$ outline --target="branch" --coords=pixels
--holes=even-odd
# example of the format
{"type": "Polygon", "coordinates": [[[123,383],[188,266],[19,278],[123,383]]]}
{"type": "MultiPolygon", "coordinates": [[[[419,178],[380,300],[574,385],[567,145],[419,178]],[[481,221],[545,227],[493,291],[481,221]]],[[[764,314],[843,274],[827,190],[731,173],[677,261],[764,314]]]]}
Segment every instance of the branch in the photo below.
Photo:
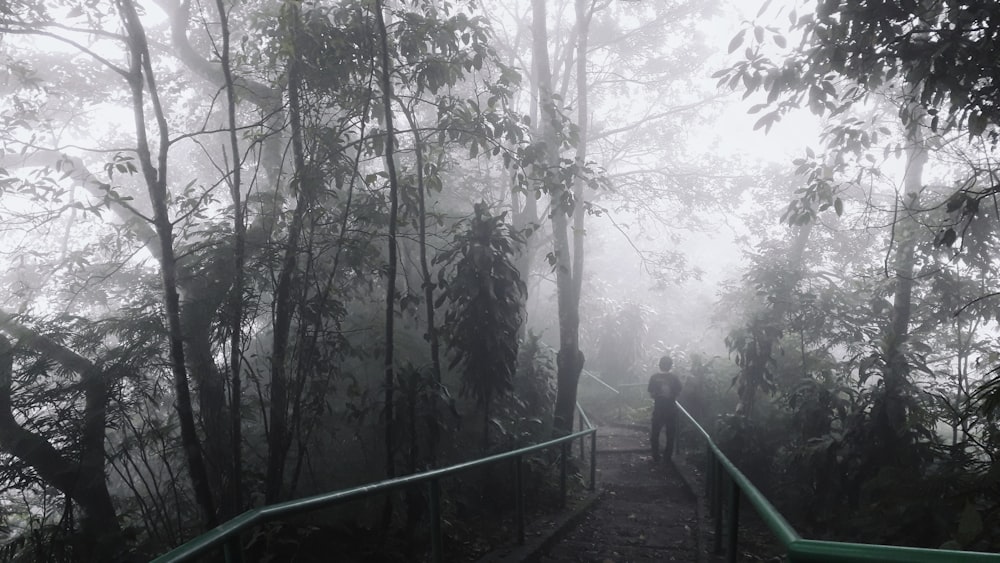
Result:
{"type": "Polygon", "coordinates": [[[995,297],[1000,296],[1000,292],[994,292],[981,296],[967,303],[953,313],[953,317],[957,317],[965,310],[975,304],[981,301],[995,297]]]}
{"type": "Polygon", "coordinates": [[[30,35],[34,35],[46,37],[68,44],[102,64],[121,76],[127,78],[127,71],[120,67],[83,45],[73,40],[51,32],[31,29],[15,29],[4,27],[0,29],[0,35],[7,34],[30,35]]]}
{"type": "MultiPolygon", "coordinates": [[[[212,84],[220,88],[225,86],[223,69],[221,63],[209,61],[195,51],[187,35],[187,30],[190,14],[189,0],[154,0],[166,12],[170,21],[171,41],[180,60],[194,72],[212,84]]],[[[282,104],[281,93],[264,84],[240,77],[233,76],[233,85],[240,90],[239,94],[269,113],[282,104]]]]}
{"type": "Polygon", "coordinates": [[[647,115],[634,123],[617,128],[590,134],[590,141],[596,141],[616,134],[630,131],[647,124],[673,115],[695,109],[720,98],[722,95],[715,95],[705,99],[689,104],[678,106],[654,115],[647,115]]]}
{"type": "Polygon", "coordinates": [[[0,332],[6,333],[12,337],[17,339],[21,345],[31,349],[43,356],[54,360],[70,371],[83,375],[96,373],[96,367],[93,362],[61,344],[22,324],[15,315],[0,309],[0,332]]]}
{"type": "Polygon", "coordinates": [[[33,168],[38,167],[63,172],[63,177],[72,180],[75,184],[84,188],[95,197],[107,202],[108,208],[123,221],[144,244],[147,250],[159,260],[161,254],[155,233],[150,225],[150,219],[144,216],[139,210],[122,200],[107,198],[108,183],[102,181],[89,170],[81,159],[55,150],[40,149],[24,155],[9,154],[0,155],[0,166],[10,169],[15,168],[33,168]]]}

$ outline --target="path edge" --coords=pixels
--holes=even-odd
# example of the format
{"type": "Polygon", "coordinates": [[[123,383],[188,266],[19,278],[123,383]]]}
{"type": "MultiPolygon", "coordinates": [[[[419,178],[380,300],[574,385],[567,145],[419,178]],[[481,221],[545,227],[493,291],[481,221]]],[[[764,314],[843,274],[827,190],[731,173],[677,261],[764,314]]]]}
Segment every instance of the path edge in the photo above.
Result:
{"type": "Polygon", "coordinates": [[[706,513],[707,501],[703,486],[698,481],[696,468],[689,463],[687,451],[682,451],[679,455],[675,454],[670,460],[686,487],[695,499],[696,521],[697,526],[696,537],[696,546],[698,554],[698,563],[705,563],[709,556],[707,550],[708,544],[707,537],[710,528],[706,513]]]}
{"type": "Polygon", "coordinates": [[[512,550],[501,555],[497,552],[506,549],[502,548],[485,555],[475,563],[524,563],[536,561],[541,555],[545,551],[560,540],[606,493],[602,490],[595,492],[587,492],[572,509],[553,520],[554,525],[530,540],[526,540],[524,545],[512,547],[512,550]]]}

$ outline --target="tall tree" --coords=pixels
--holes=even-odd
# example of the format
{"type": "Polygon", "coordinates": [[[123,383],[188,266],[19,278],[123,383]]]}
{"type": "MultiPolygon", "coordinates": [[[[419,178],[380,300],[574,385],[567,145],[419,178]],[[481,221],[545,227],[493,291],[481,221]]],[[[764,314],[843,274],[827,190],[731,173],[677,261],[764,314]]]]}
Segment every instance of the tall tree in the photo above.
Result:
{"type": "Polygon", "coordinates": [[[237,95],[231,60],[231,32],[229,26],[229,13],[223,0],[216,0],[216,7],[220,22],[221,44],[219,53],[225,88],[229,134],[229,144],[232,162],[231,175],[228,180],[233,209],[233,276],[228,305],[229,322],[228,327],[230,333],[229,348],[231,460],[232,464],[231,487],[227,509],[231,514],[238,514],[242,509],[243,488],[242,483],[242,379],[243,361],[242,338],[244,314],[244,287],[246,256],[246,226],[242,192],[243,187],[241,154],[238,133],[237,108],[237,95]]]}
{"type": "Polygon", "coordinates": [[[201,509],[204,525],[210,529],[217,523],[217,515],[194,419],[184,347],[185,336],[181,319],[177,272],[177,262],[174,250],[173,223],[169,214],[167,185],[168,159],[170,144],[167,121],[160,101],[144,27],[131,0],[119,0],[117,4],[128,39],[129,67],[125,76],[131,90],[138,159],[153,211],[153,224],[158,238],[160,266],[163,285],[163,299],[167,322],[176,405],[181,427],[182,441],[197,502],[201,509]],[[157,138],[157,150],[155,163],[147,134],[144,91],[148,88],[157,138]]]}
{"type": "Polygon", "coordinates": [[[556,274],[559,326],[559,350],[557,356],[557,395],[554,416],[554,426],[557,431],[569,433],[572,429],[578,382],[584,363],[584,356],[579,347],[579,284],[573,276],[578,271],[573,261],[582,261],[583,255],[572,255],[569,234],[569,219],[577,207],[582,213],[582,202],[573,202],[572,176],[568,185],[561,172],[560,140],[557,131],[563,124],[555,102],[549,58],[546,7],[544,0],[532,0],[533,63],[537,82],[540,116],[537,128],[538,141],[542,148],[534,173],[539,185],[538,189],[549,194],[551,205],[550,215],[553,237],[552,263],[556,274]]]}
{"type": "Polygon", "coordinates": [[[400,190],[396,168],[395,155],[396,136],[393,114],[392,64],[389,54],[389,42],[384,13],[384,5],[381,0],[376,0],[374,7],[379,43],[381,101],[384,114],[385,136],[384,156],[389,182],[388,248],[386,274],[384,379],[383,380],[385,433],[384,438],[386,477],[395,477],[394,408],[395,367],[394,344],[395,333],[394,328],[396,301],[396,281],[398,262],[397,234],[400,190]]]}

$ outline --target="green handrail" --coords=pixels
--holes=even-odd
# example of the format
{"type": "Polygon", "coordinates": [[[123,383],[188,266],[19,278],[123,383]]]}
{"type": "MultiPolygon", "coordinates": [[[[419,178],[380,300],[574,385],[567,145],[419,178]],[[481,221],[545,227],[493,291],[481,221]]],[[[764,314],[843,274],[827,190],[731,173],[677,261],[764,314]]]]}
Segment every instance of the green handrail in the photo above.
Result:
{"type": "MultiPolygon", "coordinates": [[[[727,535],[729,540],[728,561],[736,561],[736,543],[738,520],[738,492],[742,492],[783,546],[791,563],[873,563],[878,562],[897,563],[1000,563],[1000,554],[868,544],[803,539],[761,492],[749,481],[722,452],[696,420],[678,403],[679,410],[707,443],[710,456],[710,469],[706,478],[706,485],[716,490],[711,494],[712,514],[721,522],[722,515],[721,496],[718,492],[721,475],[713,466],[718,465],[728,474],[732,485],[729,501],[729,513],[727,535]]],[[[721,546],[720,537],[716,536],[716,547],[721,546]]],[[[722,528],[716,525],[717,535],[722,528]]]]}
{"type": "MultiPolygon", "coordinates": [[[[566,455],[573,440],[591,436],[591,476],[590,491],[595,489],[596,439],[596,429],[577,404],[582,420],[586,422],[589,428],[535,445],[450,466],[352,488],[279,503],[247,511],[154,559],[150,563],[172,563],[188,561],[216,547],[238,539],[238,534],[251,527],[279,518],[328,507],[405,487],[426,483],[430,485],[432,506],[437,500],[439,479],[476,468],[510,459],[517,461],[516,475],[519,520],[523,518],[521,499],[521,461],[523,456],[557,446],[563,445],[562,468],[563,496],[565,492],[566,455]]],[[[441,560],[439,536],[432,539],[435,562],[441,560]]],[[[519,521],[519,544],[524,542],[523,522],[519,521]]],[[[439,523],[434,522],[436,531],[439,523]]]]}

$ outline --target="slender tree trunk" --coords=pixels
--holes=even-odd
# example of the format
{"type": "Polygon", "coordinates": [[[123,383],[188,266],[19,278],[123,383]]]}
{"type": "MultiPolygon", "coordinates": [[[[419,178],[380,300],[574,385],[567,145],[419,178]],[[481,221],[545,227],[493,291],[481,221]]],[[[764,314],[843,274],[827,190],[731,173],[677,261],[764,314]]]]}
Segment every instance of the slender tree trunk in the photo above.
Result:
{"type": "Polygon", "coordinates": [[[288,42],[293,46],[289,57],[288,84],[288,105],[294,172],[293,186],[297,197],[274,298],[275,305],[271,370],[270,424],[268,442],[268,461],[265,485],[265,500],[269,503],[277,502],[281,497],[285,464],[290,443],[288,424],[288,399],[289,379],[288,375],[289,341],[294,306],[292,293],[298,261],[298,250],[304,229],[306,216],[313,202],[314,180],[306,164],[303,140],[300,92],[301,80],[299,55],[294,45],[299,34],[300,20],[299,4],[291,0],[285,4],[288,42]]]}
{"type": "MultiPolygon", "coordinates": [[[[514,231],[525,235],[524,244],[519,246],[514,258],[514,264],[526,286],[530,282],[530,277],[538,247],[540,237],[534,232],[539,222],[537,200],[532,194],[521,194],[512,179],[512,202],[513,206],[512,215],[512,227],[514,231]]],[[[523,342],[527,333],[527,299],[525,299],[523,321],[518,328],[518,338],[523,342]]],[[[515,171],[511,170],[512,177],[515,171]]]]}
{"type": "Polygon", "coordinates": [[[890,377],[894,386],[905,377],[904,366],[892,363],[894,358],[901,358],[903,344],[909,335],[909,327],[912,309],[912,293],[914,284],[915,264],[915,251],[919,225],[914,216],[918,206],[918,195],[922,187],[923,168],[927,158],[921,133],[915,130],[910,136],[910,144],[906,152],[907,160],[904,181],[904,193],[898,205],[899,214],[893,226],[893,236],[897,245],[893,261],[893,284],[894,288],[892,320],[889,341],[890,377]]]}
{"type": "MultiPolygon", "coordinates": [[[[435,316],[434,291],[436,287],[432,279],[427,252],[426,199],[424,144],[415,116],[406,106],[400,106],[414,135],[414,148],[418,194],[418,232],[419,258],[424,295],[426,320],[426,332],[424,336],[430,347],[432,374],[435,385],[441,385],[440,339],[436,325],[435,316]]],[[[427,419],[428,445],[427,460],[431,465],[435,464],[436,452],[439,440],[438,423],[433,414],[433,405],[429,405],[430,414],[427,419]]],[[[414,432],[411,447],[416,448],[417,444],[415,411],[411,420],[414,432]]]]}
{"type": "MultiPolygon", "coordinates": [[[[520,192],[521,186],[514,180],[517,172],[513,167],[510,172],[512,192],[512,226],[516,232],[526,234],[525,242],[515,256],[514,264],[525,283],[530,285],[530,276],[539,245],[539,237],[535,231],[540,222],[538,212],[538,201],[531,192],[525,193],[520,192]]],[[[532,70],[529,74],[529,87],[530,91],[529,112],[530,121],[535,131],[540,131],[539,120],[539,71],[538,61],[533,60],[532,70]]],[[[528,319],[526,298],[524,320],[518,328],[518,340],[524,340],[527,333],[528,319]]],[[[535,41],[534,47],[540,45],[535,41]]]]}
{"type": "MultiPolygon", "coordinates": [[[[589,115],[587,69],[587,57],[590,15],[587,11],[588,0],[575,0],[577,28],[577,60],[576,77],[578,118],[577,123],[579,140],[576,153],[576,164],[581,171],[586,166],[589,128],[589,115]]],[[[576,302],[574,306],[578,311],[581,294],[584,264],[585,218],[584,194],[585,182],[581,174],[574,181],[573,238],[574,243],[573,262],[573,292],[576,302]]]]}
{"type": "MultiPolygon", "coordinates": [[[[397,266],[397,221],[399,205],[399,188],[394,155],[396,141],[392,109],[393,93],[391,79],[392,70],[389,53],[387,31],[383,10],[385,5],[382,0],[376,0],[374,5],[380,52],[381,71],[380,82],[386,132],[385,155],[390,191],[390,211],[388,229],[388,256],[385,307],[385,345],[384,368],[385,471],[387,477],[392,478],[396,475],[394,431],[395,422],[394,413],[394,327],[397,266]]],[[[389,506],[388,501],[385,522],[388,523],[389,506]]]]}
{"type": "Polygon", "coordinates": [[[918,195],[922,188],[923,169],[927,159],[921,132],[915,127],[909,134],[903,195],[897,206],[898,212],[893,227],[893,237],[896,243],[896,249],[893,259],[893,305],[890,332],[887,336],[886,367],[884,374],[884,395],[876,411],[876,428],[882,443],[881,454],[885,463],[899,463],[898,452],[902,444],[899,434],[906,427],[906,407],[903,395],[909,380],[909,368],[904,352],[904,346],[909,336],[909,328],[912,311],[912,296],[916,263],[915,254],[919,225],[914,215],[918,206],[918,195]]]}
{"type": "Polygon", "coordinates": [[[154,227],[159,241],[161,269],[172,372],[174,377],[175,403],[181,430],[181,437],[197,502],[202,512],[203,522],[206,528],[214,527],[217,522],[214,503],[195,425],[186,366],[177,281],[177,266],[173,246],[172,224],[167,205],[167,158],[170,143],[166,121],[159,100],[144,30],[133,3],[129,0],[117,0],[128,38],[130,65],[128,79],[132,93],[133,109],[137,138],[137,154],[152,206],[154,227]],[[150,100],[159,137],[157,161],[155,165],[145,130],[144,85],[148,85],[150,100]]]}
{"type": "Polygon", "coordinates": [[[241,432],[242,426],[241,393],[243,298],[246,227],[242,196],[240,146],[237,133],[236,96],[230,58],[230,32],[227,13],[223,0],[216,0],[216,7],[219,14],[222,39],[221,62],[224,77],[229,127],[229,143],[233,161],[229,185],[233,206],[233,276],[229,302],[230,360],[230,411],[232,476],[227,509],[232,516],[242,511],[242,473],[241,432]]]}

